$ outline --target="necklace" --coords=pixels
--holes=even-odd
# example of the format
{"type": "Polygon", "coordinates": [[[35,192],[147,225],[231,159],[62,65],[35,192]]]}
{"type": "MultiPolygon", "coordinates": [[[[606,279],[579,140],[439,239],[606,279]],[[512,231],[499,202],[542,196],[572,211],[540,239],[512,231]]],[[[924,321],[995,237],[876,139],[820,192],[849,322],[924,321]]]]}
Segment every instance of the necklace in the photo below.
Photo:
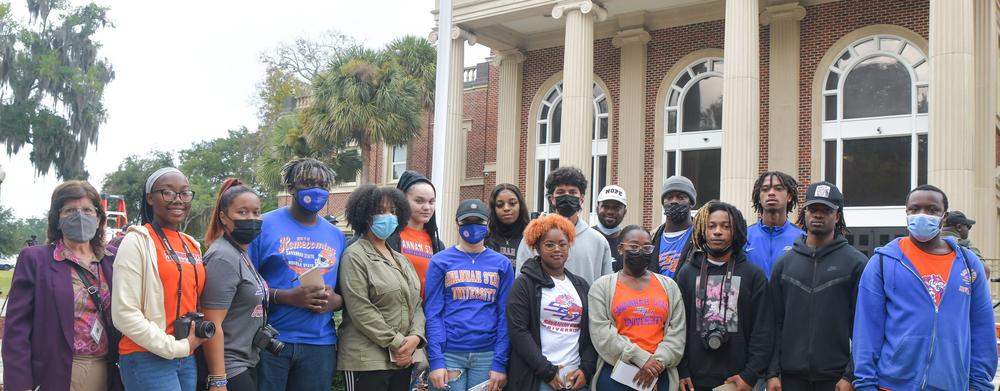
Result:
{"type": "Polygon", "coordinates": [[[484,252],[485,254],[485,250],[475,254],[475,256],[471,255],[467,252],[460,249],[459,250],[459,251],[466,255],[470,260],[472,264],[476,264],[475,263],[479,256],[481,256],[484,252]]]}

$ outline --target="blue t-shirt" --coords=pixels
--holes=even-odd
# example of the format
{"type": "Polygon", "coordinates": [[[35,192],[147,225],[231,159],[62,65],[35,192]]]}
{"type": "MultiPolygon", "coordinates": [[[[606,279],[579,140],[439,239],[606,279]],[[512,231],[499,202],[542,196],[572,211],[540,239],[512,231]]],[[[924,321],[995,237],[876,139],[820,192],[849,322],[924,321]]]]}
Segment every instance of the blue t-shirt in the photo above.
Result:
{"type": "Polygon", "coordinates": [[[774,263],[792,247],[796,239],[806,233],[786,219],[785,224],[779,227],[769,227],[759,221],[747,229],[747,243],[744,248],[748,260],[762,269],[765,275],[769,280],[774,263]]]}
{"type": "Polygon", "coordinates": [[[690,227],[678,236],[668,237],[668,233],[664,232],[660,239],[660,249],[658,257],[659,269],[660,274],[664,275],[671,278],[675,277],[681,256],[685,247],[691,239],[692,227],[690,227]]]}
{"type": "MultiPolygon", "coordinates": [[[[315,266],[327,269],[323,277],[326,284],[335,288],[340,258],[346,246],[346,239],[341,231],[324,219],[318,218],[314,226],[303,225],[294,219],[286,207],[264,214],[261,234],[251,243],[248,253],[253,264],[271,288],[290,289],[300,285],[297,277],[315,266]]],[[[336,334],[331,313],[316,314],[304,308],[273,303],[269,305],[268,322],[279,331],[278,339],[287,343],[301,343],[317,345],[336,344],[336,334]]]]}

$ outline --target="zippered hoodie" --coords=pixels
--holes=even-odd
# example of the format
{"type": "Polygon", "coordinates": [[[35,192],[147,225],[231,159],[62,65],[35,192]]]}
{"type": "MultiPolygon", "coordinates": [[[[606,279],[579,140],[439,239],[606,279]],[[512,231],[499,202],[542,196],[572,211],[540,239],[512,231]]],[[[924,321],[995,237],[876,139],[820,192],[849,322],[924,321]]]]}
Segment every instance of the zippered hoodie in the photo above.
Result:
{"type": "Polygon", "coordinates": [[[759,219],[756,224],[750,226],[747,231],[747,243],[744,249],[750,262],[761,268],[766,277],[770,280],[773,266],[781,256],[787,253],[793,246],[795,241],[805,235],[804,231],[787,220],[783,226],[775,227],[765,225],[759,219]]]}
{"type": "MultiPolygon", "coordinates": [[[[727,378],[738,374],[746,383],[753,385],[762,377],[770,362],[772,352],[774,319],[765,276],[759,267],[748,262],[744,253],[739,250],[729,262],[735,262],[733,274],[732,288],[736,288],[739,278],[736,318],[736,331],[728,331],[728,342],[717,350],[710,350],[705,347],[698,327],[701,322],[695,304],[695,298],[698,294],[696,286],[702,263],[706,262],[706,253],[700,250],[694,252],[679,272],[676,279],[683,297],[687,322],[687,338],[684,357],[678,367],[680,379],[691,377],[695,387],[713,388],[723,384],[727,378]]],[[[716,276],[723,281],[729,264],[719,266],[709,263],[707,273],[709,277],[716,276]]],[[[727,319],[734,319],[731,311],[727,319]]]]}
{"type": "MultiPolygon", "coordinates": [[[[507,319],[512,349],[508,377],[510,390],[537,390],[540,383],[547,383],[558,374],[558,369],[541,353],[540,320],[542,288],[554,288],[555,282],[542,269],[540,258],[536,256],[525,261],[511,289],[507,304],[507,319]]],[[[592,382],[596,367],[597,354],[591,340],[589,329],[589,307],[588,300],[589,286],[585,280],[566,269],[565,275],[573,284],[582,302],[583,314],[580,325],[579,347],[580,351],[580,369],[584,374],[588,383],[592,382]]]]}
{"type": "Polygon", "coordinates": [[[992,383],[997,367],[995,324],[989,289],[982,262],[971,252],[958,246],[952,238],[944,239],[957,252],[940,303],[937,309],[915,267],[900,249],[899,240],[911,240],[905,236],[877,249],[865,268],[860,285],[854,326],[853,351],[854,365],[854,387],[860,391],[875,391],[879,387],[894,390],[993,390],[992,383]]]}
{"type": "Polygon", "coordinates": [[[506,319],[507,298],[515,276],[511,263],[506,257],[488,248],[478,254],[468,254],[453,246],[431,257],[425,285],[425,300],[426,332],[428,343],[429,370],[445,368],[444,353],[495,352],[490,370],[506,374],[509,354],[509,344],[506,319]]]}
{"type": "Polygon", "coordinates": [[[804,235],[795,241],[792,249],[778,259],[774,266],[770,283],[770,290],[774,305],[776,337],[775,350],[768,373],[768,378],[778,376],[789,376],[812,381],[835,381],[842,378],[852,381],[851,341],[858,285],[867,260],[864,254],[849,245],[844,237],[838,235],[831,243],[815,249],[806,245],[804,235]]]}

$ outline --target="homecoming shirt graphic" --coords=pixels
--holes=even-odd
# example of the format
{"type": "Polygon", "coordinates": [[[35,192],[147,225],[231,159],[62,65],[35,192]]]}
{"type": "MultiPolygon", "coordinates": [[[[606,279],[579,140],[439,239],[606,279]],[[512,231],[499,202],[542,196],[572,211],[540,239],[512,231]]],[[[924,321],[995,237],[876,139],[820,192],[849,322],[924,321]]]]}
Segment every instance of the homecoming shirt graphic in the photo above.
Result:
{"type": "Polygon", "coordinates": [[[574,333],[579,332],[583,311],[581,304],[577,302],[573,296],[569,294],[564,293],[556,296],[555,300],[551,301],[544,306],[543,311],[548,315],[541,322],[549,331],[560,333],[574,333]]]}
{"type": "Polygon", "coordinates": [[[325,274],[336,264],[337,258],[337,250],[325,243],[312,241],[309,236],[297,235],[293,237],[284,235],[279,237],[279,247],[278,251],[283,257],[289,267],[299,275],[315,267],[323,268],[322,273],[325,274]]]}

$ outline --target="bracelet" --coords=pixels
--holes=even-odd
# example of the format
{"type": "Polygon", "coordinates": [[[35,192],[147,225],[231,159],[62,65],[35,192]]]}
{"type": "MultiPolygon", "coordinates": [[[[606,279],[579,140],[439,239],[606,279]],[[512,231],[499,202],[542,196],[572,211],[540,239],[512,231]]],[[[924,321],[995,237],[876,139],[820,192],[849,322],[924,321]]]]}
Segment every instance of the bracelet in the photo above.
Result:
{"type": "Polygon", "coordinates": [[[213,378],[213,376],[209,376],[206,386],[207,389],[214,387],[223,387],[227,386],[228,382],[228,381],[224,376],[220,379],[216,378],[213,378]]]}

